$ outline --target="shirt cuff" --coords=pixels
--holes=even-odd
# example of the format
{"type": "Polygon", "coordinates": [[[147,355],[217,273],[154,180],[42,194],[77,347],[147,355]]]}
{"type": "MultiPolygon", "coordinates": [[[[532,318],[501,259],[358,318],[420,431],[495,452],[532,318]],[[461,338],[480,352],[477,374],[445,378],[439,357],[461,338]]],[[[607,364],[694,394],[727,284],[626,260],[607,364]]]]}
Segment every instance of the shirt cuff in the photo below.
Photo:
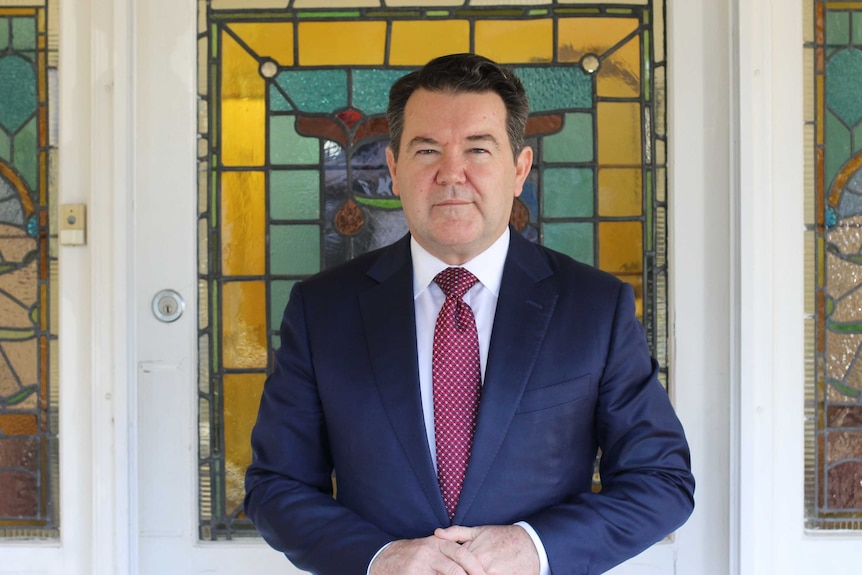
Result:
{"type": "Polygon", "coordinates": [[[366,575],[370,575],[370,573],[371,567],[374,561],[381,552],[392,543],[390,542],[385,545],[378,550],[372,558],[368,565],[366,572],[366,575]]]}
{"type": "Polygon", "coordinates": [[[543,543],[538,535],[531,525],[524,521],[520,521],[514,524],[520,526],[528,533],[528,534],[533,542],[537,552],[539,560],[539,575],[551,575],[547,555],[543,543]]]}

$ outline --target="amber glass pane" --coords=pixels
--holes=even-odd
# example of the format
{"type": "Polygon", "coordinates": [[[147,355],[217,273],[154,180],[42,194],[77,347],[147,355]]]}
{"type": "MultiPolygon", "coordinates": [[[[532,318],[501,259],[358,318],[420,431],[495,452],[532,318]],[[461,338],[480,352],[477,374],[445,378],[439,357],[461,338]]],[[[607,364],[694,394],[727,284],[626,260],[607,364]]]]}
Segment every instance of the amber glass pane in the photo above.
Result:
{"type": "Polygon", "coordinates": [[[392,23],[390,65],[419,66],[438,56],[450,53],[461,53],[469,51],[469,20],[447,20],[443,21],[398,21],[392,23]]]}
{"type": "Polygon", "coordinates": [[[223,381],[223,390],[225,401],[225,426],[224,431],[226,508],[229,514],[241,509],[245,493],[244,484],[245,470],[251,462],[251,448],[249,439],[256,417],[265,378],[265,374],[225,374],[223,381]]]}
{"type": "Polygon", "coordinates": [[[640,215],[643,209],[642,178],[642,170],[638,168],[600,168],[598,172],[598,216],[635,216],[640,215]]]}
{"type": "Polygon", "coordinates": [[[266,104],[265,99],[265,84],[259,73],[257,61],[240,46],[230,34],[222,33],[223,67],[221,100],[222,160],[225,165],[236,166],[261,166],[265,158],[264,136],[266,104]]]}
{"type": "Polygon", "coordinates": [[[224,282],[223,289],[222,314],[224,345],[224,364],[226,368],[257,368],[266,367],[267,363],[268,342],[266,335],[266,287],[264,282],[257,281],[224,282]]]}
{"type": "Polygon", "coordinates": [[[299,62],[301,66],[330,65],[381,65],[384,61],[386,33],[387,27],[385,21],[343,22],[303,22],[299,24],[299,62]]]}
{"type": "Polygon", "coordinates": [[[265,270],[265,181],[263,172],[231,172],[223,172],[221,193],[222,203],[222,271],[226,276],[263,274],[265,270]]]}
{"type": "Polygon", "coordinates": [[[30,538],[47,539],[59,537],[59,488],[58,411],[59,381],[57,334],[58,301],[56,216],[56,172],[56,116],[48,121],[48,109],[57,105],[56,83],[48,80],[57,78],[57,38],[58,2],[12,2],[0,0],[0,538],[30,538]]]}
{"type": "Polygon", "coordinates": [[[641,62],[640,49],[640,38],[637,36],[604,58],[597,73],[597,89],[599,97],[611,97],[632,98],[637,97],[641,94],[640,71],[641,62]]]}
{"type": "Polygon", "coordinates": [[[558,57],[561,62],[579,62],[582,56],[589,53],[602,56],[611,48],[637,29],[639,23],[636,19],[620,18],[563,18],[558,23],[558,57]]]}
{"type": "Polygon", "coordinates": [[[248,45],[251,51],[259,58],[267,58],[272,59],[282,66],[291,66],[294,62],[293,42],[294,32],[294,27],[293,23],[277,22],[266,23],[256,22],[254,23],[233,23],[228,27],[248,45]]]}
{"type": "Polygon", "coordinates": [[[640,104],[632,102],[599,102],[597,106],[598,142],[598,160],[601,165],[642,165],[642,145],[640,116],[641,112],[640,104]]]}
{"type": "Polygon", "coordinates": [[[643,269],[643,231],[641,222],[612,222],[600,222],[598,231],[599,259],[599,268],[617,274],[639,274],[643,269]]]}
{"type": "Polygon", "coordinates": [[[502,63],[541,62],[550,62],[553,55],[553,20],[546,20],[520,21],[501,20],[491,21],[480,20],[476,23],[475,42],[475,52],[502,63]]]}

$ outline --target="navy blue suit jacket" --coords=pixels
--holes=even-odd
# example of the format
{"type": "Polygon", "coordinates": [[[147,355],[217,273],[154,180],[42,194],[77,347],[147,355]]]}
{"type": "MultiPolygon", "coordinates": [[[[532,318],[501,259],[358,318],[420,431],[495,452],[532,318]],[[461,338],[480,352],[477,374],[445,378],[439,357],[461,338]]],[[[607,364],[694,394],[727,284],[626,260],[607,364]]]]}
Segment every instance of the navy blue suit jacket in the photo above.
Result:
{"type": "MultiPolygon", "coordinates": [[[[472,526],[530,522],[544,543],[553,575],[601,573],[648,547],[682,524],[692,512],[694,484],[684,432],[659,381],[635,308],[632,288],[612,276],[529,242],[513,231],[499,295],[471,457],[454,523],[472,526]],[[593,466],[598,447],[601,451],[602,493],[591,491],[593,466]]],[[[265,539],[299,567],[321,575],[364,575],[371,558],[384,544],[396,539],[425,537],[449,523],[429,451],[419,393],[411,261],[408,237],[295,285],[284,314],[274,372],[266,383],[252,440],[253,462],[246,475],[246,512],[265,539]],[[332,471],[336,474],[337,493],[332,497],[332,471]]]]}

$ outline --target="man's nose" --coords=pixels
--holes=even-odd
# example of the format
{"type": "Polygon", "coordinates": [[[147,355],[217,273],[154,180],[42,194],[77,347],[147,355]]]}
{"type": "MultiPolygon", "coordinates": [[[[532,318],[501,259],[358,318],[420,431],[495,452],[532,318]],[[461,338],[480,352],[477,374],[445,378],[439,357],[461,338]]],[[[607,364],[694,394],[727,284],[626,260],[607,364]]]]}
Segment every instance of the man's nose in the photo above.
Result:
{"type": "Polygon", "coordinates": [[[461,154],[455,153],[443,153],[438,168],[436,180],[439,185],[447,185],[460,184],[466,182],[466,173],[467,161],[461,154]]]}

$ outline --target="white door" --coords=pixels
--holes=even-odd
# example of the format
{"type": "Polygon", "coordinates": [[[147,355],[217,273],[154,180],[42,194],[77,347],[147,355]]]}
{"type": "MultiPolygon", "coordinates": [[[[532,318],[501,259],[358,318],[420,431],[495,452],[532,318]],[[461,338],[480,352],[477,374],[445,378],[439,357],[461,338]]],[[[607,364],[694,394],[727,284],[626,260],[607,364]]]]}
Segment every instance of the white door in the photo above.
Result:
{"type": "MultiPolygon", "coordinates": [[[[201,542],[197,541],[197,289],[197,55],[195,2],[149,0],[134,4],[133,87],[133,249],[132,258],[135,344],[133,350],[136,382],[130,391],[131,503],[130,563],[143,575],[200,573],[239,574],[253,566],[254,573],[294,573],[286,559],[259,541],[201,542]],[[153,296],[164,289],[176,290],[185,302],[185,311],[177,321],[166,323],[156,319],[152,309],[153,296]]],[[[699,481],[697,514],[681,532],[613,572],[628,575],[687,573],[703,575],[727,573],[727,532],[704,535],[705,523],[727,524],[728,483],[715,481],[722,476],[720,462],[727,459],[727,395],[720,392],[729,373],[707,368],[721,363],[729,352],[729,313],[726,305],[714,305],[705,281],[728,264],[727,228],[730,185],[726,151],[717,155],[705,137],[706,128],[717,131],[726,143],[729,129],[727,93],[715,104],[726,113],[715,117],[712,126],[671,133],[673,148],[687,150],[688,160],[670,176],[674,185],[696,190],[704,189],[703,174],[711,169],[724,179],[708,183],[718,193],[677,195],[673,210],[675,260],[710,262],[706,270],[687,266],[684,273],[674,273],[673,300],[676,304],[677,360],[673,366],[676,402],[687,425],[699,481]],[[712,229],[695,224],[708,213],[715,220],[712,229]],[[706,409],[719,403],[726,407],[720,410],[706,409]]],[[[722,80],[698,75],[671,84],[673,90],[687,93],[687,99],[672,98],[672,113],[703,117],[701,94],[718,87],[722,80]]],[[[672,1],[676,39],[704,47],[709,41],[694,34],[683,22],[706,17],[703,10],[672,1]]],[[[712,31],[716,45],[727,41],[729,30],[718,27],[712,31]]],[[[685,68],[689,53],[673,54],[674,67],[685,68]]],[[[674,119],[672,127],[691,123],[674,119]]]]}

